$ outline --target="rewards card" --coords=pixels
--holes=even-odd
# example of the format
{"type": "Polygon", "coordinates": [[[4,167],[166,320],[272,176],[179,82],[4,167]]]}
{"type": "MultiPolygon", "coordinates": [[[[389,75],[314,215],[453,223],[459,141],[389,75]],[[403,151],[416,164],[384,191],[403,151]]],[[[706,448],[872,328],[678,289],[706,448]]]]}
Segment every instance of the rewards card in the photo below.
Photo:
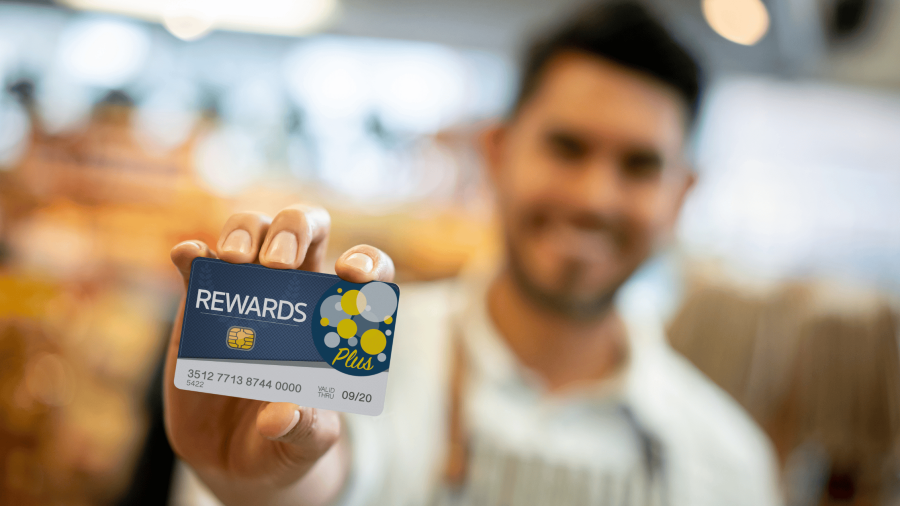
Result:
{"type": "Polygon", "coordinates": [[[350,283],[333,275],[294,270],[275,270],[252,264],[232,264],[219,260],[196,258],[192,264],[174,381],[179,389],[274,402],[290,402],[304,406],[370,415],[379,415],[383,408],[396,325],[399,291],[395,284],[375,281],[364,284],[350,283]]]}

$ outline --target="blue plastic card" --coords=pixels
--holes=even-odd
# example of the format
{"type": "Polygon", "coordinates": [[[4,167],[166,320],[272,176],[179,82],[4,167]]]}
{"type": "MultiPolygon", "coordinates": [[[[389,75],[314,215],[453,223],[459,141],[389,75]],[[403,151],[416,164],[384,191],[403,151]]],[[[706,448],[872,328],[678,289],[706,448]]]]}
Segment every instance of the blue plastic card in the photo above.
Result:
{"type": "Polygon", "coordinates": [[[199,258],[192,263],[174,384],[181,389],[275,402],[292,402],[300,405],[376,416],[382,412],[394,339],[400,289],[393,283],[375,282],[360,284],[347,282],[334,275],[294,270],[275,270],[252,264],[232,264],[218,260],[199,258]]]}

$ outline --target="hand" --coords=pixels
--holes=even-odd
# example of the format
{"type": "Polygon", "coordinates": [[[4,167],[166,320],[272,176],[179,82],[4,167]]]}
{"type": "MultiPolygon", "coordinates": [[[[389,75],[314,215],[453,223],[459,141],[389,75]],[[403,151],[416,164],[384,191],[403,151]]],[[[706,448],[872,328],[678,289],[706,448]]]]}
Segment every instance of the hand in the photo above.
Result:
{"type": "MultiPolygon", "coordinates": [[[[224,502],[236,504],[323,504],[333,499],[342,487],[349,465],[349,455],[342,433],[340,415],[332,411],[301,407],[291,403],[273,403],[181,390],[174,386],[174,374],[180,340],[185,299],[183,297],[167,351],[164,392],[165,419],[167,432],[174,451],[194,468],[200,476],[224,502]]],[[[215,251],[200,241],[184,241],[172,248],[171,257],[187,285],[192,261],[197,257],[216,258],[232,263],[257,263],[272,269],[297,269],[322,272],[330,226],[330,217],[324,209],[300,205],[283,209],[274,219],[259,213],[238,213],[226,220],[215,251]]],[[[394,273],[393,261],[379,249],[360,244],[344,252],[335,263],[335,272],[344,280],[359,283],[375,280],[392,281],[394,273]]]]}

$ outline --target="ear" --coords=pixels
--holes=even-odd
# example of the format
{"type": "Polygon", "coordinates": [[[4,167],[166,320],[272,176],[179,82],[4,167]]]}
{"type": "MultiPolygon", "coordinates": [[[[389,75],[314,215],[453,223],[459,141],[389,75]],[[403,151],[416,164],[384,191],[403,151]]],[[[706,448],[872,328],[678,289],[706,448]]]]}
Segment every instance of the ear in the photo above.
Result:
{"type": "Polygon", "coordinates": [[[670,230],[674,230],[675,225],[680,215],[685,200],[690,191],[696,183],[697,176],[693,168],[685,164],[680,170],[684,172],[681,176],[680,186],[677,190],[677,193],[672,203],[673,207],[670,214],[672,222],[668,224],[670,230]]]}
{"type": "Polygon", "coordinates": [[[507,128],[505,123],[497,122],[489,125],[481,131],[479,138],[479,142],[488,175],[492,183],[496,185],[498,178],[500,169],[503,165],[502,161],[507,128]]]}

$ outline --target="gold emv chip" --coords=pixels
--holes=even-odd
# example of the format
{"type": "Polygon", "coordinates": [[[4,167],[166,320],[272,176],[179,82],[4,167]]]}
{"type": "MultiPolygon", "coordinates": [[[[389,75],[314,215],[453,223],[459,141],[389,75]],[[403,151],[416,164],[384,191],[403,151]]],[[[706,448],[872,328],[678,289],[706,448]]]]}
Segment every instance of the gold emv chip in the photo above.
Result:
{"type": "Polygon", "coordinates": [[[230,348],[242,350],[248,350],[252,349],[255,343],[255,339],[256,335],[254,329],[243,327],[231,327],[228,332],[227,343],[230,348]]]}

